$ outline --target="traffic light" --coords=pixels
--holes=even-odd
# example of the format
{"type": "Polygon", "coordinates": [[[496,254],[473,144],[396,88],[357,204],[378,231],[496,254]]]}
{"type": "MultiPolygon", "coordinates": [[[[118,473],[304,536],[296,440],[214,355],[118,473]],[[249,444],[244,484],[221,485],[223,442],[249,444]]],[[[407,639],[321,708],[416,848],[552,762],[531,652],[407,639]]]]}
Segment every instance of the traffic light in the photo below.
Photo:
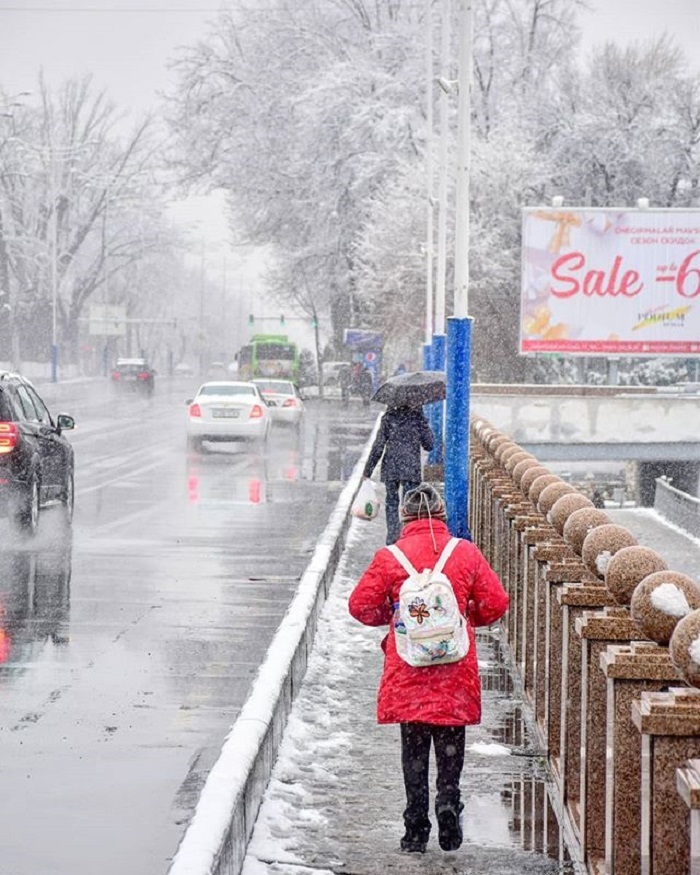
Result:
{"type": "Polygon", "coordinates": [[[317,318],[314,315],[311,320],[311,327],[315,329],[317,328],[318,324],[317,318]]]}
{"type": "Polygon", "coordinates": [[[250,325],[254,324],[255,319],[254,314],[249,314],[248,321],[248,322],[250,325]]]}

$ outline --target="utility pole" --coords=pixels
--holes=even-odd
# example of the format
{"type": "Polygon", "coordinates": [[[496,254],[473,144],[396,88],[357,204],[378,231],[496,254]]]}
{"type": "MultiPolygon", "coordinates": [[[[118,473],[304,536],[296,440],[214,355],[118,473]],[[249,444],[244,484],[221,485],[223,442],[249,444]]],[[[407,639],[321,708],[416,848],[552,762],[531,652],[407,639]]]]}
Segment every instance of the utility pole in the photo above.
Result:
{"type": "Polygon", "coordinates": [[[204,352],[205,330],[204,326],[205,304],[205,242],[202,238],[200,249],[200,288],[199,311],[199,371],[201,376],[205,373],[204,361],[204,352]]]}

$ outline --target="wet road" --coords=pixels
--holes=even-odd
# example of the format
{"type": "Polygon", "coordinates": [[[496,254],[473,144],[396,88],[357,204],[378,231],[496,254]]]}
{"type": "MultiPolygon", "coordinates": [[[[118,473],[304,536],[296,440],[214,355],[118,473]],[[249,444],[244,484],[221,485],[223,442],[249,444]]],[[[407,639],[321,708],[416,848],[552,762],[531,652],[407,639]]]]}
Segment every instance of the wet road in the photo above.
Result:
{"type": "Polygon", "coordinates": [[[103,386],[67,384],[42,390],[53,412],[72,412],[80,426],[71,438],[76,451],[76,510],[72,539],[62,530],[58,512],[45,511],[35,543],[12,541],[6,522],[0,519],[0,867],[3,875],[67,875],[164,872],[174,852],[203,781],[237,712],[341,489],[363,447],[377,412],[354,406],[342,415],[334,402],[310,402],[301,435],[276,428],[266,449],[236,444],[200,454],[185,451],[184,402],[194,386],[162,380],[154,399],[108,397],[103,386]]]}

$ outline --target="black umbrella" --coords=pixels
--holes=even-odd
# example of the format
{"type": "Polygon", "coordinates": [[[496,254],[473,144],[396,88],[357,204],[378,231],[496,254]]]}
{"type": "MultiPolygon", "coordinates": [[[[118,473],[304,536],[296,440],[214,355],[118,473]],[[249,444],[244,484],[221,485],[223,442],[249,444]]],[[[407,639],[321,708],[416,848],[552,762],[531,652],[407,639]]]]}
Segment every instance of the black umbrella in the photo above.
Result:
{"type": "Polygon", "coordinates": [[[443,400],[446,396],[446,376],[444,372],[438,371],[414,371],[392,376],[385,381],[372,396],[372,400],[385,404],[391,407],[419,407],[423,405],[443,400]]]}

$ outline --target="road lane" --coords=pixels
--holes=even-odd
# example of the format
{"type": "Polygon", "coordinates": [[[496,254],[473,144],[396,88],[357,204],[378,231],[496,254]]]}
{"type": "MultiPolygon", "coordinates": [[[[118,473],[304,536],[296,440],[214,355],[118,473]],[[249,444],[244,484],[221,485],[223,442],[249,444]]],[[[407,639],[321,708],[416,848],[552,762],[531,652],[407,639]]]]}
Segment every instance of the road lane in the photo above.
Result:
{"type": "Polygon", "coordinates": [[[30,545],[4,538],[0,559],[0,781],[0,857],[3,871],[13,875],[164,872],[219,746],[236,715],[338,495],[370,431],[376,412],[353,407],[346,415],[334,403],[311,403],[301,434],[276,429],[266,449],[237,445],[199,454],[185,451],[184,402],[191,388],[162,381],[152,401],[135,397],[105,398],[102,387],[66,387],[66,397],[51,399],[51,407],[76,414],[76,513],[71,545],[56,513],[44,513],[37,542],[30,545]]]}

